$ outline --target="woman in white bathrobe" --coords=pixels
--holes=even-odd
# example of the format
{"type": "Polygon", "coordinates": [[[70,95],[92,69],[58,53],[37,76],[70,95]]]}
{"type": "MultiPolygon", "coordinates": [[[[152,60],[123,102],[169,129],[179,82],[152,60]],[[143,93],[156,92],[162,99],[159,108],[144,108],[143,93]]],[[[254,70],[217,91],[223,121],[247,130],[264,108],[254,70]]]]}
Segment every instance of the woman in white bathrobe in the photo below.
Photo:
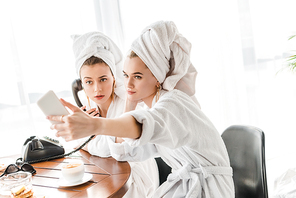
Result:
{"type": "MultiPolygon", "coordinates": [[[[201,110],[195,96],[194,98],[196,71],[190,61],[191,44],[178,32],[174,23],[160,21],[149,26],[145,29],[139,38],[134,41],[131,47],[131,52],[125,62],[123,70],[125,77],[125,86],[127,93],[126,107],[125,111],[129,111],[115,119],[109,119],[91,118],[84,116],[80,109],[61,99],[62,103],[73,111],[73,115],[62,117],[65,123],[52,125],[51,128],[57,130],[56,136],[63,138],[67,141],[89,135],[88,130],[78,131],[84,127],[89,129],[85,122],[91,122],[95,133],[123,137],[125,141],[123,144],[112,147],[112,153],[117,153],[116,158],[122,160],[132,160],[139,161],[158,155],[172,168],[172,172],[166,180],[156,191],[153,197],[169,197],[234,198],[234,188],[231,169],[226,148],[220,135],[211,122],[201,110]],[[139,110],[134,110],[139,101],[146,103],[147,109],[139,110]],[[66,125],[70,124],[71,128],[66,125]]],[[[62,116],[49,116],[49,120],[60,120],[62,116]]]]}
{"type": "MultiPolygon", "coordinates": [[[[106,36],[99,32],[92,32],[82,35],[77,35],[73,36],[73,49],[76,62],[76,71],[81,80],[87,100],[84,104],[88,104],[81,109],[86,111],[86,115],[108,118],[114,118],[119,116],[123,113],[125,102],[124,98],[125,94],[122,79],[121,66],[122,55],[118,47],[106,36]],[[117,69],[120,71],[120,75],[116,74],[117,69]]],[[[130,181],[130,187],[125,196],[126,197],[151,197],[158,185],[158,169],[155,160],[152,158],[141,162],[130,162],[131,170],[130,181]]],[[[101,135],[96,135],[83,149],[91,154],[102,157],[108,157],[113,156],[111,151],[112,145],[119,145],[123,140],[117,137],[101,135]]],[[[79,140],[79,145],[88,139],[88,137],[79,140]]]]}

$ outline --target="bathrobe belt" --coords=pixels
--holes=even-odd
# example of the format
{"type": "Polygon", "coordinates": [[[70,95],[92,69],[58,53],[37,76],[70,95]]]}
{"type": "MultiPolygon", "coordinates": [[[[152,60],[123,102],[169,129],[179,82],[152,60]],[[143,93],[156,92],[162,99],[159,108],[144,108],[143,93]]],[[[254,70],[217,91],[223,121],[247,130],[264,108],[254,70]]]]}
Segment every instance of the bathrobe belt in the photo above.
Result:
{"type": "Polygon", "coordinates": [[[192,167],[192,165],[188,164],[187,165],[183,165],[182,168],[178,169],[174,171],[169,175],[167,180],[170,181],[176,180],[177,178],[182,179],[189,179],[193,176],[191,174],[193,173],[202,174],[204,179],[208,178],[209,175],[219,175],[232,176],[232,169],[231,167],[213,166],[201,166],[199,163],[199,167],[192,167]]]}
{"type": "MultiPolygon", "coordinates": [[[[212,190],[209,193],[209,189],[208,185],[212,186],[217,184],[213,179],[214,174],[215,175],[228,176],[232,176],[232,168],[230,167],[214,166],[201,166],[199,163],[199,167],[192,167],[192,165],[188,164],[187,165],[183,165],[182,168],[178,169],[174,171],[168,176],[167,181],[167,189],[171,188],[181,180],[183,184],[182,186],[187,185],[189,185],[188,188],[182,189],[184,190],[178,189],[181,190],[186,196],[186,198],[197,197],[202,197],[202,192],[204,192],[204,197],[221,197],[218,191],[212,190]]],[[[212,189],[215,189],[215,187],[212,187],[212,189]]]]}
{"type": "Polygon", "coordinates": [[[228,176],[232,176],[232,167],[212,166],[206,166],[206,167],[199,165],[198,167],[194,167],[189,164],[187,164],[176,170],[173,170],[171,174],[168,177],[166,182],[162,185],[159,188],[155,193],[155,197],[159,198],[160,197],[174,197],[174,196],[190,198],[203,197],[209,198],[212,197],[221,197],[219,190],[219,180],[223,178],[215,179],[214,175],[228,176]]]}

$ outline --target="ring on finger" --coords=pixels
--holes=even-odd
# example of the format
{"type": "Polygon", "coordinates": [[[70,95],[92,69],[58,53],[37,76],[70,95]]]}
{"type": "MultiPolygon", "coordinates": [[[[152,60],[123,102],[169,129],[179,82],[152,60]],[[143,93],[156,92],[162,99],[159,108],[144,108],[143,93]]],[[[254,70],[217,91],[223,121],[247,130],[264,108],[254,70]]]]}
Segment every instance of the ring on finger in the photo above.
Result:
{"type": "Polygon", "coordinates": [[[61,122],[63,122],[63,119],[64,115],[62,115],[60,119],[61,122]]]}

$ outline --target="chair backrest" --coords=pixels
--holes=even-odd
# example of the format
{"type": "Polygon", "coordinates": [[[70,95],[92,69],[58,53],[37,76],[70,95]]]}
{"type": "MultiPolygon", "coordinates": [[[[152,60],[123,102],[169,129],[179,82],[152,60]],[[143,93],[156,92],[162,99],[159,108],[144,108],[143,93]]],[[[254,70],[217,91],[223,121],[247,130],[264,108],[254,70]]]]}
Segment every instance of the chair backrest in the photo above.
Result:
{"type": "Polygon", "coordinates": [[[160,185],[167,180],[168,175],[171,173],[171,167],[169,166],[163,161],[161,157],[156,157],[158,158],[155,158],[158,168],[159,176],[159,185],[160,185]]]}
{"type": "Polygon", "coordinates": [[[234,125],[227,128],[222,134],[222,139],[224,140],[229,156],[230,160],[230,164],[233,169],[233,175],[235,190],[235,198],[268,198],[268,194],[266,174],[265,153],[265,138],[264,133],[261,129],[251,126],[238,125],[234,125]]]}
{"type": "MultiPolygon", "coordinates": [[[[167,180],[168,175],[171,173],[171,167],[166,164],[160,157],[156,158],[155,159],[158,167],[159,173],[159,185],[160,185],[167,180]]],[[[80,91],[83,89],[82,84],[80,79],[75,79],[72,83],[72,93],[76,103],[79,107],[81,107],[83,106],[79,98],[78,93],[80,91]]]]}

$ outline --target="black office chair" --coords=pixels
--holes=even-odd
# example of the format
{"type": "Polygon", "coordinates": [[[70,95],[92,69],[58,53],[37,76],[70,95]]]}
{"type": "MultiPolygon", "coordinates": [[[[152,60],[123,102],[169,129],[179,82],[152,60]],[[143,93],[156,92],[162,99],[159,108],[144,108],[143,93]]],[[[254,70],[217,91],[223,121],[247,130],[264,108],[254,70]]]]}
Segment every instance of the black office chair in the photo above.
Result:
{"type": "Polygon", "coordinates": [[[265,139],[264,132],[260,129],[255,127],[249,126],[238,125],[234,125],[227,128],[222,134],[222,139],[224,140],[229,156],[230,160],[230,164],[233,169],[233,175],[235,190],[235,198],[268,198],[268,193],[266,173],[265,156],[265,139]]]}
{"type": "Polygon", "coordinates": [[[159,176],[159,185],[160,185],[167,180],[168,175],[171,173],[171,167],[169,166],[163,161],[161,157],[156,157],[158,158],[155,158],[158,168],[159,176]]]}
{"type": "MultiPolygon", "coordinates": [[[[158,167],[159,173],[159,185],[160,185],[167,180],[168,175],[171,173],[171,167],[166,164],[160,157],[156,158],[155,159],[158,167]]],[[[75,79],[72,83],[72,93],[76,103],[79,106],[77,107],[82,107],[83,105],[80,100],[78,94],[78,92],[82,90],[83,89],[82,84],[80,79],[75,79]]]]}

